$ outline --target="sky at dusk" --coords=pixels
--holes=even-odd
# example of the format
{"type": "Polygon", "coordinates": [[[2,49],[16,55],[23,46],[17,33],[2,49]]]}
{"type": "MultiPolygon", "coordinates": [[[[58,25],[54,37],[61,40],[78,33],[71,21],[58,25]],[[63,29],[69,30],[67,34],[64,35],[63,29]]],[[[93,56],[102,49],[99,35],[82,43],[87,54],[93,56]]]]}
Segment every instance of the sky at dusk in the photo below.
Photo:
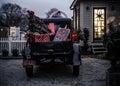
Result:
{"type": "Polygon", "coordinates": [[[69,18],[71,18],[73,14],[72,10],[70,10],[70,5],[72,4],[73,0],[0,0],[0,5],[2,5],[4,3],[8,3],[8,2],[12,3],[16,3],[17,4],[23,8],[28,8],[26,9],[33,10],[34,11],[36,15],[42,18],[45,18],[46,17],[46,13],[52,8],[56,8],[64,12],[68,15],[69,18]]]}

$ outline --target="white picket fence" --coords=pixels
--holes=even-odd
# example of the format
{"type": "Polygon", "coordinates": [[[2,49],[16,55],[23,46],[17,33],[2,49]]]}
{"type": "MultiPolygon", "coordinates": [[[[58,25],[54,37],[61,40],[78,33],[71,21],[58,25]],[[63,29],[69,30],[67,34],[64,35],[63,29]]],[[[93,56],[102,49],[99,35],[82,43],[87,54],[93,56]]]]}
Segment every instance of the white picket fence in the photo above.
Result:
{"type": "Polygon", "coordinates": [[[2,54],[2,50],[7,49],[9,52],[9,56],[13,55],[12,54],[11,51],[14,49],[18,49],[20,55],[22,53],[20,52],[24,49],[26,42],[26,40],[13,40],[9,37],[10,38],[0,38],[0,54],[2,54]]]}

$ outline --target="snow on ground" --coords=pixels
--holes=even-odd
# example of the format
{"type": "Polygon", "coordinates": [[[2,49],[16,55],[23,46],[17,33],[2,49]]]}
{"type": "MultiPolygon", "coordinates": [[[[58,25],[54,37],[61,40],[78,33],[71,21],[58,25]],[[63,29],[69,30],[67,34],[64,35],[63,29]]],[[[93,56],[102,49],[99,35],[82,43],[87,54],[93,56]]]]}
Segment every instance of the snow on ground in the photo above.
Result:
{"type": "Polygon", "coordinates": [[[34,76],[30,78],[27,78],[25,71],[22,65],[22,59],[13,60],[4,60],[0,59],[0,86],[105,86],[106,72],[109,67],[110,67],[110,62],[106,60],[102,60],[93,58],[83,58],[82,61],[82,65],[80,67],[80,75],[77,77],[72,76],[72,68],[71,66],[67,66],[65,67],[60,65],[56,65],[54,68],[48,67],[50,66],[42,67],[35,67],[34,70],[34,76]]]}

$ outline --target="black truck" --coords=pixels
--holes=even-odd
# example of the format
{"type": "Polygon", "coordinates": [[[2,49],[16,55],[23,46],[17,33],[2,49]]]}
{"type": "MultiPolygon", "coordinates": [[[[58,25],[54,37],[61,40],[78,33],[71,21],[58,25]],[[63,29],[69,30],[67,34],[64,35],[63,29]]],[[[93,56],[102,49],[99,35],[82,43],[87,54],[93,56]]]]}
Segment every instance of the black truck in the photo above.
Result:
{"type": "MultiPolygon", "coordinates": [[[[70,29],[71,27],[71,19],[67,18],[53,18],[49,19],[42,19],[42,21],[43,21],[45,25],[49,25],[49,23],[54,23],[54,26],[56,30],[55,29],[55,33],[56,35],[58,27],[64,28],[63,27],[67,26],[68,29],[69,27],[70,32],[67,39],[66,40],[58,41],[53,41],[55,37],[55,35],[52,35],[50,37],[50,41],[42,42],[35,42],[36,38],[35,40],[35,34],[34,34],[30,32],[27,36],[28,37],[27,39],[26,46],[24,50],[23,57],[23,65],[25,68],[27,76],[32,76],[33,74],[33,69],[34,65],[41,65],[46,64],[50,63],[49,64],[60,63],[67,65],[73,65],[73,75],[78,76],[79,74],[79,68],[81,59],[79,51],[80,50],[79,48],[79,44],[77,43],[73,43],[72,38],[72,29],[70,29]],[[77,47],[78,50],[77,51],[75,47],[77,47]]],[[[41,38],[45,39],[44,37],[41,38]]]]}

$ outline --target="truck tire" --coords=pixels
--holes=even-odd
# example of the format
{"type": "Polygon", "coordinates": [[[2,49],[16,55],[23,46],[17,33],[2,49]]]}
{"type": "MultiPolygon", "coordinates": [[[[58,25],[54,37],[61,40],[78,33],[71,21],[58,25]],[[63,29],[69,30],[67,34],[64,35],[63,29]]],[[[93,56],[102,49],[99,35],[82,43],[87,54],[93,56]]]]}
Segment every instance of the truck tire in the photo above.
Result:
{"type": "Polygon", "coordinates": [[[26,73],[28,77],[31,77],[33,74],[33,66],[31,67],[26,67],[26,73]]]}
{"type": "Polygon", "coordinates": [[[109,80],[109,72],[107,70],[106,75],[106,86],[110,86],[109,83],[110,83],[109,80]]]}
{"type": "Polygon", "coordinates": [[[77,66],[73,66],[73,74],[74,76],[78,76],[79,74],[79,65],[75,65],[77,66]]]}

